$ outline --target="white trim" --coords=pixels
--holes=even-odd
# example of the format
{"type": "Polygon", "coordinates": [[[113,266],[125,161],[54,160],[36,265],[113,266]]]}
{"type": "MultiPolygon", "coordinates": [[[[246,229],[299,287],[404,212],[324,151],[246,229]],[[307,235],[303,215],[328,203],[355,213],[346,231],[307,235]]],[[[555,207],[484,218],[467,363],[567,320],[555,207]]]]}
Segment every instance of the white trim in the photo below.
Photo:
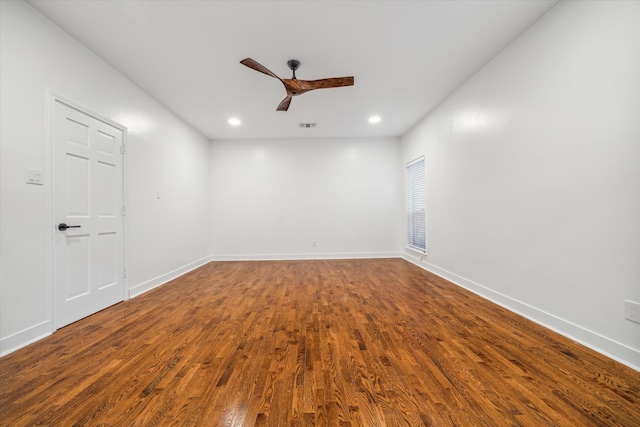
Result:
{"type": "Polygon", "coordinates": [[[404,180],[405,186],[404,216],[406,247],[411,250],[424,254],[427,254],[428,233],[427,235],[426,197],[427,199],[426,163],[425,156],[423,155],[405,164],[404,180]],[[416,231],[414,213],[422,212],[424,223],[423,234],[416,231]],[[419,242],[421,237],[424,239],[424,249],[414,244],[419,242]],[[420,183],[416,174],[422,173],[422,182],[420,183]],[[415,168],[412,166],[418,166],[422,162],[422,168],[415,168]],[[420,187],[422,187],[422,193],[420,194],[420,187]]]}
{"type": "Polygon", "coordinates": [[[410,251],[414,252],[421,255],[426,255],[426,247],[424,250],[414,247],[410,246],[406,246],[406,249],[410,251]]]}
{"type": "Polygon", "coordinates": [[[410,161],[405,164],[405,168],[406,168],[421,161],[424,161],[425,159],[425,155],[423,155],[410,161]]]}
{"type": "Polygon", "coordinates": [[[373,253],[319,253],[297,254],[244,254],[222,255],[211,255],[211,261],[269,261],[292,260],[319,260],[342,259],[364,259],[387,258],[403,258],[400,252],[375,252],[373,253]]]}
{"type": "Polygon", "coordinates": [[[3,357],[17,350],[42,339],[52,334],[52,327],[50,319],[42,322],[17,332],[1,339],[0,340],[0,357],[3,357]]]}
{"type": "Polygon", "coordinates": [[[206,257],[188,264],[184,266],[146,281],[134,286],[129,289],[129,298],[134,298],[142,294],[158,287],[185,274],[210,262],[212,257],[208,256],[206,257]]]}
{"type": "MultiPolygon", "coordinates": [[[[127,220],[127,211],[129,206],[128,187],[127,183],[128,173],[127,175],[128,167],[128,157],[127,152],[129,151],[128,142],[128,137],[129,131],[127,127],[120,125],[123,129],[123,136],[122,145],[124,148],[124,152],[122,155],[122,202],[125,208],[125,214],[123,218],[123,268],[126,273],[128,271],[129,259],[127,248],[128,247],[129,225],[130,221],[127,220]]],[[[129,292],[130,286],[129,277],[127,273],[123,280],[123,300],[126,301],[129,299],[130,291],[129,292]]]]}
{"type": "MultiPolygon", "coordinates": [[[[55,303],[53,289],[54,265],[55,229],[54,231],[55,217],[53,198],[54,178],[53,163],[55,158],[53,141],[54,135],[55,100],[56,96],[51,90],[45,90],[45,98],[44,149],[44,169],[43,173],[46,178],[44,189],[44,212],[45,230],[45,270],[46,274],[44,279],[46,292],[46,310],[45,314],[48,325],[48,335],[54,332],[55,303]]],[[[29,340],[27,337],[24,344],[14,349],[16,350],[40,338],[29,340]]],[[[37,327],[42,324],[39,324],[32,327],[37,327]]]]}
{"type": "Polygon", "coordinates": [[[498,292],[492,290],[482,285],[448,271],[418,258],[408,253],[403,253],[403,258],[421,268],[428,271],[501,306],[538,324],[560,334],[620,363],[640,372],[640,351],[601,335],[571,322],[498,292]]]}

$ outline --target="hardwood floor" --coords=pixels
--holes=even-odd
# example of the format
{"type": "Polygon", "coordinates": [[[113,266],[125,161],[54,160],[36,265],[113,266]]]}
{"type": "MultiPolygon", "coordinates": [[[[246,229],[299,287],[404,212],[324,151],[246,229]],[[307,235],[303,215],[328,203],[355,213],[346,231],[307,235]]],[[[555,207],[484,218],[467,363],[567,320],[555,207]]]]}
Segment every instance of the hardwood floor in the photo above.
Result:
{"type": "Polygon", "coordinates": [[[156,425],[231,426],[351,425],[356,426],[512,426],[640,426],[640,373],[598,354],[399,259],[356,260],[252,262],[213,262],[157,289],[65,327],[49,337],[0,359],[0,423],[7,426],[38,425],[152,426],[156,425]]]}

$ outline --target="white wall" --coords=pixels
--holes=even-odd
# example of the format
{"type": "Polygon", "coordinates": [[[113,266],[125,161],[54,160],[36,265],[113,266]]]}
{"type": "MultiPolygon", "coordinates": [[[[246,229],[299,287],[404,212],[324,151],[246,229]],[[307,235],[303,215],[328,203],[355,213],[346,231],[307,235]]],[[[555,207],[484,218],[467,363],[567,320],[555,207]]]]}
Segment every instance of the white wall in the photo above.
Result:
{"type": "Polygon", "coordinates": [[[126,244],[128,284],[133,294],[144,291],[208,259],[209,187],[209,142],[23,1],[0,1],[0,122],[1,132],[0,231],[0,353],[5,353],[51,332],[51,281],[50,244],[54,224],[49,211],[51,198],[47,107],[49,103],[46,91],[52,91],[128,127],[126,170],[128,205],[126,244]],[[26,185],[24,178],[24,167],[44,169],[44,186],[26,185]],[[156,190],[161,190],[161,200],[156,197],[156,190]]]}
{"type": "Polygon", "coordinates": [[[392,139],[326,139],[213,141],[211,154],[212,209],[212,252],[215,259],[264,259],[362,257],[398,256],[401,250],[402,176],[397,166],[400,161],[399,140],[392,139]]]}
{"type": "Polygon", "coordinates": [[[640,324],[624,320],[624,300],[640,300],[640,2],[561,2],[402,138],[402,162],[426,154],[428,244],[432,251],[424,262],[406,252],[406,256],[423,266],[630,365],[640,369],[640,324]]]}

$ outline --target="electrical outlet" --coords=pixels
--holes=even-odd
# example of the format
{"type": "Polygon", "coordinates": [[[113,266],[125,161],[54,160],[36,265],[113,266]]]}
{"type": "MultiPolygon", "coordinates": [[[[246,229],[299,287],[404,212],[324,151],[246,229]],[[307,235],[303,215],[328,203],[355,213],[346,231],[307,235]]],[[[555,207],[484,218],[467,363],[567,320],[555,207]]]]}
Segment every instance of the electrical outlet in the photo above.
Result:
{"type": "Polygon", "coordinates": [[[632,302],[634,301],[625,300],[625,319],[638,323],[640,323],[640,303],[632,302]]]}

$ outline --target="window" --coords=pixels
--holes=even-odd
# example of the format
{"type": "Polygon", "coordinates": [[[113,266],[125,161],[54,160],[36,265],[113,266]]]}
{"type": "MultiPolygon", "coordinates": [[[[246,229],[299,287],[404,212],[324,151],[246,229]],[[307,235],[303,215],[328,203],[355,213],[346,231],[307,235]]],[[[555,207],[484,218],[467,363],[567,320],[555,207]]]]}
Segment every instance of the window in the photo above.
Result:
{"type": "Polygon", "coordinates": [[[406,167],[407,197],[407,218],[408,248],[421,253],[426,253],[426,217],[425,208],[426,204],[425,189],[425,164],[423,156],[408,163],[406,167]]]}

